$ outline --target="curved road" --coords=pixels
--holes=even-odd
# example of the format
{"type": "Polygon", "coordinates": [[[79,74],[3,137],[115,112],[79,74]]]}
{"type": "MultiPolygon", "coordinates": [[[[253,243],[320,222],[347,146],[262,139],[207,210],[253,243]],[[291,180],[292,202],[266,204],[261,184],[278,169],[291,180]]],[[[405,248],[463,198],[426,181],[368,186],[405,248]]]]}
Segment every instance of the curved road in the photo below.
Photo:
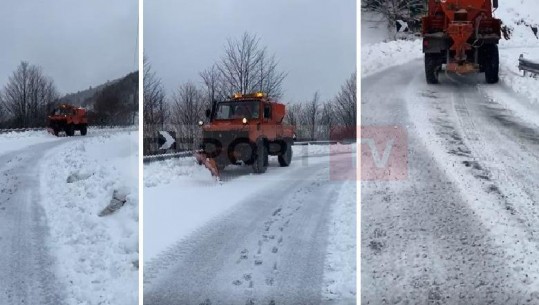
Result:
{"type": "Polygon", "coordinates": [[[38,164],[43,152],[64,142],[55,141],[29,146],[23,149],[0,156],[0,247],[1,251],[0,256],[0,304],[63,304],[64,298],[55,278],[54,267],[57,262],[52,257],[46,243],[48,228],[44,211],[40,204],[38,164]]]}
{"type": "Polygon", "coordinates": [[[349,162],[354,155],[343,154],[330,157],[309,158],[308,166],[289,167],[278,179],[268,179],[264,191],[237,204],[224,216],[213,221],[145,266],[144,293],[144,304],[152,305],[181,304],[308,304],[313,305],[326,303],[322,299],[324,268],[328,239],[328,225],[332,205],[335,201],[344,181],[335,179],[328,179],[329,169],[342,172],[354,171],[349,162]]]}
{"type": "Polygon", "coordinates": [[[0,154],[0,300],[0,304],[12,305],[29,304],[52,305],[67,304],[68,298],[56,277],[55,265],[63,263],[52,255],[52,251],[48,245],[49,229],[44,209],[40,203],[40,175],[38,171],[39,165],[46,151],[69,142],[95,136],[101,132],[97,130],[85,137],[78,136],[58,139],[43,133],[43,137],[51,137],[50,141],[38,144],[29,145],[15,151],[0,154]]]}
{"type": "MultiPolygon", "coordinates": [[[[422,59],[362,79],[362,126],[399,126],[407,131],[408,175],[406,179],[395,181],[363,181],[362,186],[362,304],[539,304],[539,181],[539,121],[525,121],[499,103],[502,97],[505,103],[518,103],[527,100],[501,85],[486,86],[482,75],[474,76],[443,76],[439,85],[425,85],[422,59]]],[[[530,109],[535,115],[539,118],[539,108],[530,109]]],[[[369,152],[363,149],[362,153],[365,158],[369,152]]]]}

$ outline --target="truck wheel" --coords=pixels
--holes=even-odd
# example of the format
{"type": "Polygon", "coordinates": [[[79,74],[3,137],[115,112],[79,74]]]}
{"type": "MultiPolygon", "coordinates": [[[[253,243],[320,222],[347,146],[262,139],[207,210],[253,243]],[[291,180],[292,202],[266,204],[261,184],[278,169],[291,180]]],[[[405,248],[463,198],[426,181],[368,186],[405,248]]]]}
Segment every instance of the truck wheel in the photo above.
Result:
{"type": "Polygon", "coordinates": [[[67,136],[73,136],[75,131],[74,126],[73,124],[67,124],[66,127],[65,131],[67,136]]]}
{"type": "Polygon", "coordinates": [[[290,165],[292,158],[292,149],[290,141],[285,141],[280,145],[283,145],[284,153],[281,153],[278,157],[278,161],[281,167],[287,167],[290,165]]]}
{"type": "Polygon", "coordinates": [[[266,172],[268,164],[268,151],[266,146],[263,141],[257,141],[256,146],[256,154],[254,162],[252,165],[254,173],[260,174],[266,172]]]}
{"type": "Polygon", "coordinates": [[[439,82],[438,77],[440,69],[440,55],[436,54],[425,54],[424,60],[425,70],[426,82],[429,84],[438,84],[439,82]]]}
{"type": "Polygon", "coordinates": [[[53,127],[53,134],[58,137],[59,133],[59,129],[55,127],[54,129],[53,127]]]}
{"type": "Polygon", "coordinates": [[[499,80],[499,55],[498,46],[494,44],[485,46],[486,50],[485,54],[486,54],[484,61],[485,65],[484,69],[485,71],[485,79],[488,84],[496,84],[499,80]]]}
{"type": "Polygon", "coordinates": [[[81,135],[84,136],[87,134],[87,125],[81,125],[80,130],[81,135]]]}

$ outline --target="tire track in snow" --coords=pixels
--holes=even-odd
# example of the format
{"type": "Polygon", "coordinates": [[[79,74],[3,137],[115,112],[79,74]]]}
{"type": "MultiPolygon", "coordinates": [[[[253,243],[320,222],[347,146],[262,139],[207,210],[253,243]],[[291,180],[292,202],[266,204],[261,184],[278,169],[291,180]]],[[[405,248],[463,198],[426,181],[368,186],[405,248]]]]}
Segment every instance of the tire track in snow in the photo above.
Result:
{"type": "Polygon", "coordinates": [[[145,304],[176,304],[180,300],[185,304],[288,304],[292,303],[321,304],[324,261],[327,240],[329,209],[339,187],[339,182],[327,181],[328,163],[319,163],[311,166],[303,166],[283,172],[283,179],[269,181],[265,190],[237,205],[226,215],[214,220],[146,265],[145,274],[145,304]]]}
{"type": "Polygon", "coordinates": [[[47,244],[48,228],[44,211],[39,202],[39,182],[35,170],[37,164],[43,151],[59,144],[55,142],[34,145],[19,151],[0,156],[0,173],[2,178],[0,184],[0,244],[2,251],[0,255],[0,304],[64,304],[64,297],[63,292],[56,279],[54,267],[56,262],[50,254],[47,244]]]}

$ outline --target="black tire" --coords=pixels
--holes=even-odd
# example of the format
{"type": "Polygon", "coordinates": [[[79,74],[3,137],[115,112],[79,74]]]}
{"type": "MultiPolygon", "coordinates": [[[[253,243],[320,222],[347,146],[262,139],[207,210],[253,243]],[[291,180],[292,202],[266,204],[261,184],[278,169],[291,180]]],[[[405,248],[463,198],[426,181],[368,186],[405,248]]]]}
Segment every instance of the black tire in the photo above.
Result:
{"type": "Polygon", "coordinates": [[[66,127],[65,131],[67,136],[73,136],[75,132],[75,129],[73,124],[67,124],[66,127]]]}
{"type": "Polygon", "coordinates": [[[253,164],[252,165],[254,173],[260,174],[266,172],[268,166],[268,162],[269,156],[267,147],[264,142],[265,141],[259,140],[256,144],[255,159],[253,164]]]}
{"type": "Polygon", "coordinates": [[[289,141],[285,141],[281,144],[282,146],[282,150],[284,150],[284,152],[282,151],[280,155],[278,157],[278,161],[281,167],[288,167],[290,164],[292,160],[292,151],[291,142],[289,141]]]}
{"type": "Polygon", "coordinates": [[[439,73],[441,66],[441,61],[440,59],[441,55],[437,54],[425,54],[424,60],[425,70],[426,82],[429,84],[438,84],[439,82],[439,78],[438,80],[439,73]]]}
{"type": "Polygon", "coordinates": [[[484,67],[485,75],[485,79],[488,84],[493,84],[498,83],[499,79],[499,53],[498,46],[494,44],[484,46],[485,50],[484,67]]]}
{"type": "Polygon", "coordinates": [[[59,129],[55,127],[54,129],[53,127],[53,134],[58,137],[59,135],[59,129]]]}
{"type": "Polygon", "coordinates": [[[81,125],[80,130],[81,135],[84,136],[87,134],[87,125],[81,125]]]}

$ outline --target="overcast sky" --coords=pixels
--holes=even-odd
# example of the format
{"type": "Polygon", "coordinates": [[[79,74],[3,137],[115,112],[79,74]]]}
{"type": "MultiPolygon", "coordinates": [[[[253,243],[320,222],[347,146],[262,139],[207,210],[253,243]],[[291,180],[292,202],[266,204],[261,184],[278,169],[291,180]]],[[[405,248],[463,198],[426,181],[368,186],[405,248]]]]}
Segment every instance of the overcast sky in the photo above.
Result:
{"type": "Polygon", "coordinates": [[[280,68],[289,74],[283,83],[284,91],[283,102],[298,102],[309,98],[318,90],[323,100],[332,98],[355,70],[356,64],[356,17],[355,0],[205,0],[192,1],[182,0],[145,0],[144,5],[144,49],[153,67],[169,93],[180,84],[189,80],[200,83],[199,72],[210,66],[223,55],[223,50],[227,38],[239,39],[244,32],[255,34],[261,39],[261,46],[267,46],[269,52],[275,54],[280,63],[280,68]]]}
{"type": "Polygon", "coordinates": [[[53,78],[57,87],[61,94],[71,93],[115,79],[137,70],[138,60],[135,62],[137,37],[138,0],[54,0],[50,1],[34,0],[0,0],[0,89],[7,83],[8,78],[23,60],[42,67],[45,74],[53,78]]]}

